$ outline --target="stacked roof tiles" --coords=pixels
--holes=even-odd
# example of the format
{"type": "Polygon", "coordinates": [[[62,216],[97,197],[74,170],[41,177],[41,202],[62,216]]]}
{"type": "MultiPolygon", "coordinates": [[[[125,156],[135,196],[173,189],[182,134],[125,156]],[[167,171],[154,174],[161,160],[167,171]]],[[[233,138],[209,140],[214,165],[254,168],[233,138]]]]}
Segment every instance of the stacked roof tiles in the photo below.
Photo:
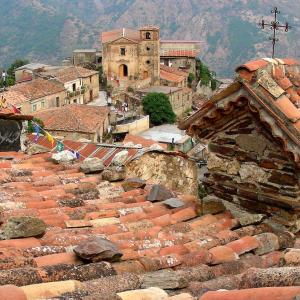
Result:
{"type": "MultiPolygon", "coordinates": [[[[139,154],[143,151],[142,147],[130,146],[120,146],[108,144],[100,144],[83,142],[68,140],[62,140],[66,150],[74,151],[79,153],[79,160],[83,160],[86,158],[90,158],[94,157],[98,158],[102,160],[105,166],[109,166],[115,155],[123,150],[128,150],[128,157],[127,161],[129,161],[139,154]]],[[[52,145],[45,136],[41,136],[36,143],[50,150],[48,152],[56,152],[56,140],[52,145]]],[[[34,135],[27,136],[32,143],[36,137],[34,135]]]]}
{"type": "Polygon", "coordinates": [[[199,201],[192,195],[175,195],[182,204],[178,206],[148,198],[153,187],[149,184],[142,188],[137,188],[124,191],[122,182],[113,184],[102,180],[99,174],[85,175],[79,171],[78,164],[66,165],[53,164],[50,159],[50,153],[40,154],[31,157],[21,153],[0,153],[0,193],[1,223],[5,224],[12,217],[33,216],[43,220],[47,227],[44,235],[33,237],[0,240],[0,298],[17,300],[40,299],[131,299],[189,299],[214,300],[237,299],[292,300],[300,291],[298,286],[300,254],[299,242],[290,232],[277,232],[265,224],[243,226],[228,211],[200,216],[199,201]],[[101,237],[111,241],[124,253],[119,261],[89,263],[78,258],[73,251],[74,247],[92,237],[101,237]],[[224,288],[229,291],[217,291],[224,288]]]}
{"type": "Polygon", "coordinates": [[[160,75],[161,79],[168,81],[179,83],[185,80],[187,80],[188,74],[187,72],[182,71],[178,70],[175,68],[169,67],[165,65],[161,64],[160,67],[160,75]]]}
{"type": "Polygon", "coordinates": [[[45,110],[42,110],[34,113],[35,117],[44,121],[45,129],[49,130],[58,131],[78,132],[85,133],[94,133],[105,127],[104,125],[105,121],[107,121],[109,113],[109,109],[107,107],[91,106],[79,104],[71,104],[66,106],[50,108],[45,110]]]}

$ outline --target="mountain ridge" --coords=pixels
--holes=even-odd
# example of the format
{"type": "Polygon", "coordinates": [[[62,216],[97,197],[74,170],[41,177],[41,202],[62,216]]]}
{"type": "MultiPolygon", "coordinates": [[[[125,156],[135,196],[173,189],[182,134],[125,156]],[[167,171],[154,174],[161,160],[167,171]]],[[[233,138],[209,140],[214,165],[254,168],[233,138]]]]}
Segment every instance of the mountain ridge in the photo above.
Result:
{"type": "MultiPolygon", "coordinates": [[[[136,28],[146,24],[157,24],[161,30],[161,38],[174,39],[196,39],[204,42],[202,52],[199,56],[220,76],[231,76],[235,67],[244,62],[251,59],[270,56],[271,50],[271,43],[268,38],[271,33],[269,29],[261,30],[257,24],[263,18],[270,22],[272,17],[270,11],[274,2],[270,0],[240,0],[236,1],[226,0],[125,0],[87,0],[83,1],[75,0],[0,0],[0,66],[6,66],[17,58],[26,58],[32,61],[58,63],[65,57],[71,55],[73,48],[100,48],[99,38],[101,31],[122,27],[136,28]]],[[[293,57],[298,58],[300,54],[300,27],[294,26],[290,33],[278,32],[279,41],[276,51],[277,57],[293,57]]],[[[283,24],[287,19],[293,24],[300,24],[297,12],[300,8],[300,4],[277,0],[278,7],[282,9],[279,19],[283,24]]]]}

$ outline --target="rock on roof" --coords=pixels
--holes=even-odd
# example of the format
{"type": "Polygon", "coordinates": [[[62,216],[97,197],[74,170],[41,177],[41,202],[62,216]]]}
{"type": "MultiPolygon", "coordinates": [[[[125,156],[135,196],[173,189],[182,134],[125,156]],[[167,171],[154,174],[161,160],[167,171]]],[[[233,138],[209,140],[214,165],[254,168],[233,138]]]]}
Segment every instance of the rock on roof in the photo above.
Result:
{"type": "MultiPolygon", "coordinates": [[[[53,164],[48,153],[29,156],[21,153],[3,152],[0,155],[0,192],[1,222],[13,224],[17,219],[12,218],[30,216],[43,221],[46,226],[45,234],[38,236],[21,236],[17,238],[0,240],[0,277],[1,281],[0,298],[4,300],[8,293],[15,295],[13,299],[90,299],[116,299],[116,293],[123,299],[141,299],[141,295],[153,299],[176,299],[168,296],[167,292],[172,294],[189,293],[198,299],[213,300],[237,299],[292,300],[294,296],[300,293],[298,285],[300,256],[299,249],[299,241],[290,232],[277,232],[265,224],[251,224],[242,226],[237,218],[228,211],[217,210],[201,215],[198,200],[192,195],[172,194],[177,200],[172,199],[164,202],[164,197],[170,197],[170,192],[148,183],[138,188],[129,189],[122,182],[114,185],[101,179],[100,174],[86,175],[80,171],[77,164],[65,165],[53,164]],[[95,262],[84,260],[76,256],[72,249],[77,245],[96,237],[102,237],[114,243],[123,254],[120,261],[109,262],[105,261],[95,262]],[[224,292],[219,289],[230,290],[224,292]]],[[[192,299],[186,294],[184,299],[192,299]]]]}
{"type": "Polygon", "coordinates": [[[134,42],[138,42],[140,39],[140,32],[137,30],[135,30],[127,28],[120,28],[110,31],[102,32],[101,36],[101,40],[102,44],[114,41],[122,37],[130,40],[134,42]]]}
{"type": "Polygon", "coordinates": [[[53,108],[36,112],[34,115],[37,118],[42,119],[45,125],[45,129],[49,130],[66,131],[70,131],[86,133],[95,133],[98,129],[103,123],[108,116],[109,112],[108,108],[104,107],[94,106],[90,106],[79,104],[72,104],[61,107],[53,108]]]}
{"type": "Polygon", "coordinates": [[[19,104],[23,102],[20,102],[26,99],[29,100],[33,100],[64,91],[64,87],[59,83],[54,81],[41,79],[34,79],[34,80],[26,82],[19,83],[9,88],[9,91],[2,94],[2,95],[7,96],[10,100],[12,104],[19,104]],[[14,100],[14,97],[17,97],[20,96],[20,98],[14,100]]]}
{"type": "Polygon", "coordinates": [[[252,109],[259,112],[259,116],[262,121],[268,124],[274,137],[281,140],[285,150],[291,153],[297,163],[300,163],[300,68],[299,62],[293,59],[269,59],[267,58],[248,62],[240,66],[236,70],[238,77],[233,84],[214,96],[200,108],[198,112],[180,124],[181,129],[190,129],[194,126],[201,130],[201,121],[208,117],[212,117],[219,110],[229,110],[242,98],[247,100],[252,109]]]}

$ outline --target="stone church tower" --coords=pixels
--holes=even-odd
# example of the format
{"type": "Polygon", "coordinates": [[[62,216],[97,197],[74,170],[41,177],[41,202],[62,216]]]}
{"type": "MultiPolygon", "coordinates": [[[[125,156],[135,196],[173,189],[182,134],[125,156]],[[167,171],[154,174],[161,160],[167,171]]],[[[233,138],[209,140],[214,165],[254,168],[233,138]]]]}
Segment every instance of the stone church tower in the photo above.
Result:
{"type": "Polygon", "coordinates": [[[160,68],[160,47],[159,28],[155,26],[146,26],[139,29],[140,33],[140,40],[138,48],[139,68],[139,72],[140,78],[144,79],[150,76],[151,78],[152,84],[159,84],[160,68]]]}

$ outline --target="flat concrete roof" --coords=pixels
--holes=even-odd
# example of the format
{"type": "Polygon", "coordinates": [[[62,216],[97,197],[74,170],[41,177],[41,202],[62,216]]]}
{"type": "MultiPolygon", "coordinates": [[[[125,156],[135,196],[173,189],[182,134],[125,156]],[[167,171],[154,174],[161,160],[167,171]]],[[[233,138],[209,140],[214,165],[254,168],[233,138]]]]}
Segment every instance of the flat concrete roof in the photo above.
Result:
{"type": "Polygon", "coordinates": [[[151,86],[151,87],[138,90],[139,92],[144,93],[151,93],[155,92],[156,93],[160,93],[169,94],[177,91],[183,89],[178,87],[162,86],[151,86]]]}
{"type": "Polygon", "coordinates": [[[174,139],[174,143],[177,143],[183,139],[186,135],[184,130],[180,130],[176,125],[170,124],[163,124],[165,125],[156,126],[149,129],[141,133],[137,134],[138,135],[146,139],[150,139],[158,142],[167,143],[172,143],[172,139],[174,139]]]}

